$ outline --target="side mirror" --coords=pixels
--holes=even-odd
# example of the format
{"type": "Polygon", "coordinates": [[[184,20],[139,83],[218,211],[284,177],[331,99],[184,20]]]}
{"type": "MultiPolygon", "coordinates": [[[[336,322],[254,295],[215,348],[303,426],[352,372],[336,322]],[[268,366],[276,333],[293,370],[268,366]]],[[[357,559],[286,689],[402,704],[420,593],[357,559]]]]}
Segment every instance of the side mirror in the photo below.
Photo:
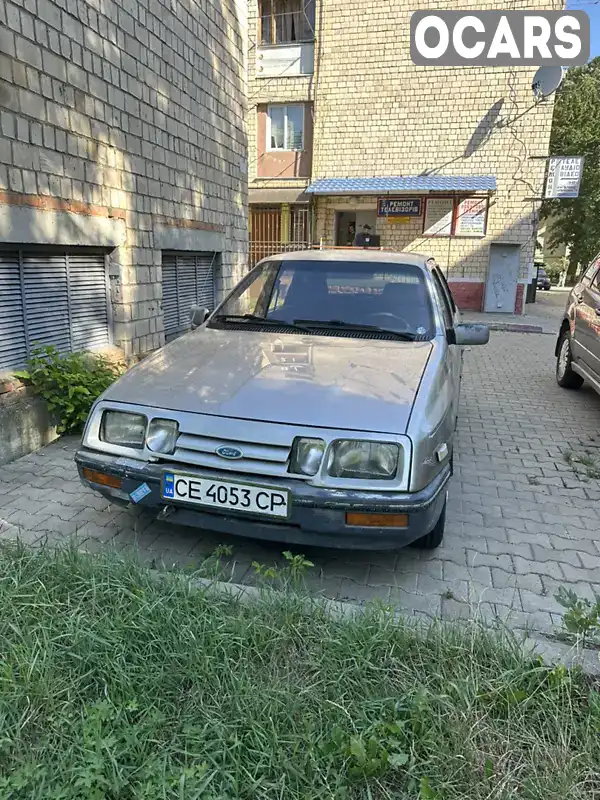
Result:
{"type": "Polygon", "coordinates": [[[489,328],[486,324],[464,323],[459,323],[450,332],[450,341],[452,344],[469,346],[478,345],[483,345],[489,343],[489,328]]]}
{"type": "Polygon", "coordinates": [[[196,329],[204,323],[208,317],[210,312],[207,308],[199,306],[194,305],[191,309],[191,326],[192,330],[196,329]]]}

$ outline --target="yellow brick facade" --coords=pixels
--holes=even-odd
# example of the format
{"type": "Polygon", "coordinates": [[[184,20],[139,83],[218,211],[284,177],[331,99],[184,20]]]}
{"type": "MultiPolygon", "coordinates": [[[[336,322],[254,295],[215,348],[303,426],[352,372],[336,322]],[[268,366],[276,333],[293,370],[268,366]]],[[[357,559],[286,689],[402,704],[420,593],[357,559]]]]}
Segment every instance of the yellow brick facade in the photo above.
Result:
{"type": "MultiPolygon", "coordinates": [[[[409,30],[411,12],[431,7],[429,0],[418,0],[408,5],[400,0],[366,3],[362,0],[316,0],[315,60],[313,76],[262,78],[257,74],[257,1],[250,1],[249,94],[248,128],[250,152],[250,188],[304,186],[311,182],[256,179],[256,104],[272,102],[311,102],[314,110],[312,179],[419,175],[425,173],[462,176],[495,175],[498,190],[491,195],[486,234],[484,238],[424,237],[422,218],[401,226],[378,218],[376,231],[384,247],[432,254],[454,281],[486,282],[491,242],[518,243],[521,247],[519,282],[525,285],[531,277],[539,203],[532,199],[542,194],[546,161],[536,157],[547,155],[553,107],[551,99],[535,106],[530,84],[536,69],[417,67],[410,60],[409,30]]],[[[314,199],[313,241],[334,244],[336,211],[376,209],[377,197],[321,196],[314,199]]],[[[464,0],[437,7],[451,9],[480,9],[480,3],[464,0]]],[[[518,8],[559,9],[560,3],[528,1],[518,8]]],[[[497,0],[486,3],[486,9],[509,10],[513,5],[497,0]]]]}

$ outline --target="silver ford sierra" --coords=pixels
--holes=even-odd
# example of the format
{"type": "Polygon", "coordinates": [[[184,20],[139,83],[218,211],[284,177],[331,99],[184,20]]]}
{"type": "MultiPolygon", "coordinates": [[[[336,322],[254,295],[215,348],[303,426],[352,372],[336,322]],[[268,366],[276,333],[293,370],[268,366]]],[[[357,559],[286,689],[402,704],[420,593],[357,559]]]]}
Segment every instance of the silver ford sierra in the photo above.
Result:
{"type": "Polygon", "coordinates": [[[433,259],[420,255],[357,249],[303,251],[268,257],[251,270],[214,311],[192,308],[192,330],[143,360],[114,383],[93,405],[75,458],[83,482],[113,502],[150,509],[169,522],[237,535],[301,545],[377,550],[394,549],[411,544],[431,550],[441,543],[444,531],[448,482],[451,474],[464,345],[486,344],[490,335],[485,325],[462,324],[444,275],[433,259]]]}

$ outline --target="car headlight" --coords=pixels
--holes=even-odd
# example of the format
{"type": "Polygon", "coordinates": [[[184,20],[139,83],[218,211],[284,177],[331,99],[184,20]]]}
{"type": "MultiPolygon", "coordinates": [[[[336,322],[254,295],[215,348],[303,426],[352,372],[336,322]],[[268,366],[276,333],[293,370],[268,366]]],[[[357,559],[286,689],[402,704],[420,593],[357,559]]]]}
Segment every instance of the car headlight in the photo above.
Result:
{"type": "Polygon", "coordinates": [[[100,429],[100,440],[112,444],[139,449],[143,449],[147,420],[144,415],[117,411],[108,410],[104,412],[100,429]]]}
{"type": "Polygon", "coordinates": [[[298,437],[294,441],[291,454],[290,463],[290,472],[303,474],[313,476],[319,471],[323,457],[325,448],[324,440],[318,439],[298,437]]]}
{"type": "Polygon", "coordinates": [[[329,476],[343,478],[390,480],[394,478],[397,472],[399,459],[399,445],[355,440],[338,440],[332,444],[329,454],[327,466],[329,476]]]}
{"type": "Polygon", "coordinates": [[[151,419],[146,437],[146,444],[149,449],[154,452],[166,454],[172,454],[175,449],[179,432],[178,423],[172,419],[151,419]]]}

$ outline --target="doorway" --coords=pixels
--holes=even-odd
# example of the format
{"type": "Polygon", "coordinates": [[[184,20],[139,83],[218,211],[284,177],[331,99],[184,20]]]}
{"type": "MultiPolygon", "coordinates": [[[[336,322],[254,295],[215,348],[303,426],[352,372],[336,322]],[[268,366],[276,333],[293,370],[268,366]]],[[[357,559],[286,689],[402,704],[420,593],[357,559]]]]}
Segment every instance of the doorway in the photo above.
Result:
{"type": "Polygon", "coordinates": [[[361,231],[364,225],[370,225],[372,234],[375,234],[377,215],[375,210],[356,210],[352,211],[336,212],[335,244],[342,247],[347,246],[352,246],[354,242],[354,236],[361,231]]]}
{"type": "Polygon", "coordinates": [[[490,247],[490,256],[488,273],[485,292],[484,312],[510,313],[514,315],[520,260],[520,245],[516,244],[492,243],[490,247]]]}
{"type": "Polygon", "coordinates": [[[340,247],[351,246],[353,245],[356,228],[356,212],[337,212],[335,245],[340,247]]]}

